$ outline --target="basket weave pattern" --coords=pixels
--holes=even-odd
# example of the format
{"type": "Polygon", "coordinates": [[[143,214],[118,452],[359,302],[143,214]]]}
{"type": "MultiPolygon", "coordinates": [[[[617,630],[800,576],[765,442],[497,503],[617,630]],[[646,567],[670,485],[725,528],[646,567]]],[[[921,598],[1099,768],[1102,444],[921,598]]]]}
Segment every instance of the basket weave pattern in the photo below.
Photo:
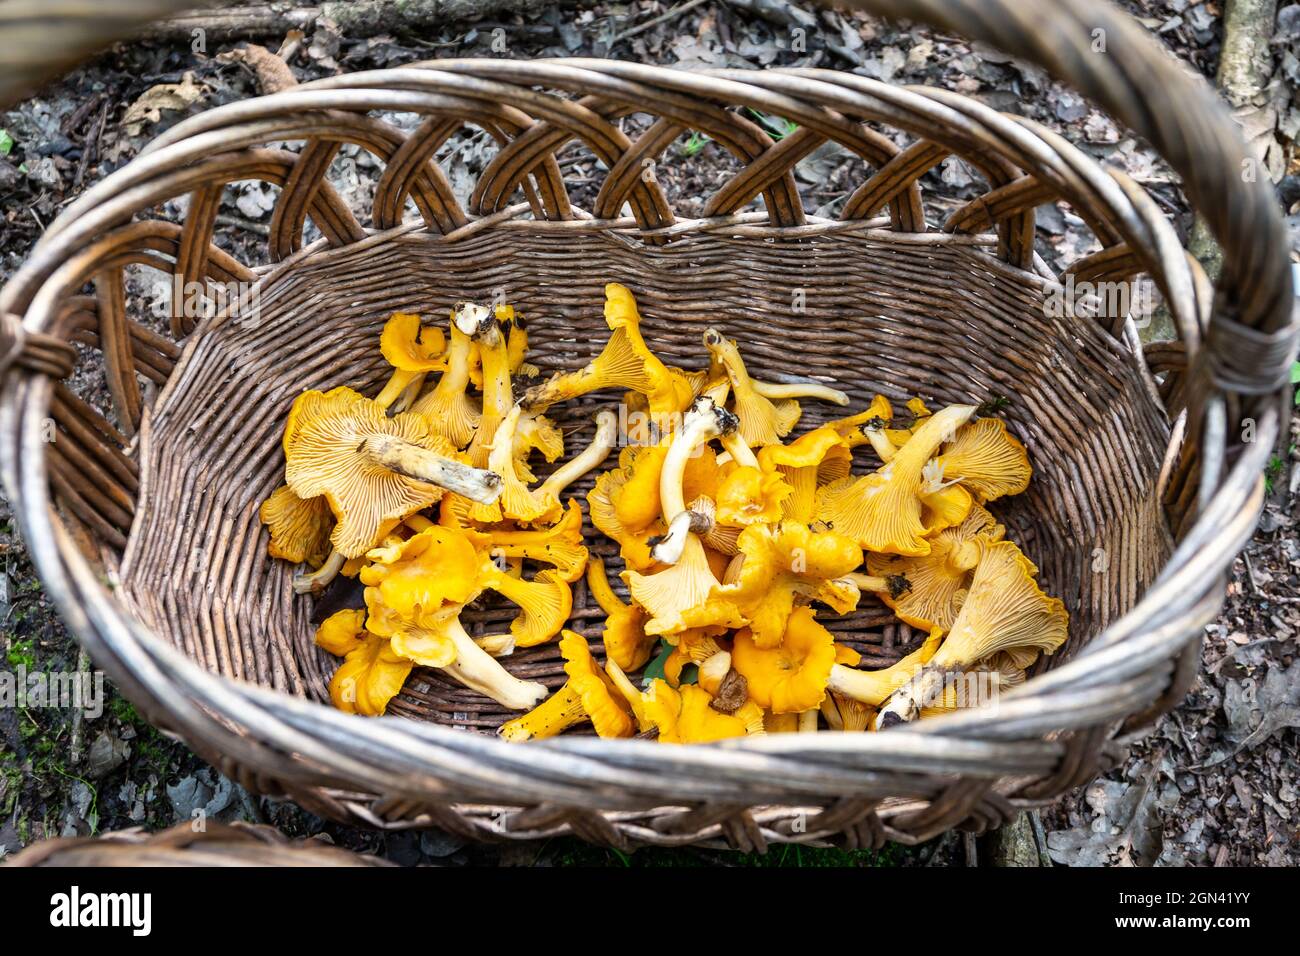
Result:
{"type": "MultiPolygon", "coordinates": [[[[1254,299],[1222,309],[1235,264],[1216,293],[1149,197],[1119,172],[1103,169],[1048,130],[941,90],[892,87],[855,76],[815,70],[682,72],[609,61],[490,61],[455,61],[335,78],[209,112],[176,127],[60,217],[0,298],[0,362],[10,361],[0,412],[4,476],[51,594],[90,653],[146,712],[243,785],[343,821],[383,827],[437,825],[475,839],[532,838],[567,832],[610,845],[843,840],[856,847],[925,840],[955,825],[982,831],[1084,782],[1116,760],[1115,733],[1142,725],[1178,701],[1195,671],[1200,632],[1220,606],[1223,570],[1249,534],[1261,503],[1260,471],[1277,428],[1278,372],[1296,338],[1276,304],[1282,274],[1265,255],[1254,299]],[[624,281],[639,297],[647,337],[669,363],[699,365],[701,331],[712,324],[736,338],[756,374],[832,380],[863,406],[875,392],[942,403],[1008,396],[1007,423],[1027,444],[1036,471],[1028,493],[994,510],[1071,611],[1071,639],[1045,671],[989,708],[878,734],[795,734],[691,748],[579,736],[513,747],[487,734],[506,714],[431,672],[418,671],[391,710],[409,720],[363,720],[319,706],[334,661],[313,646],[309,601],[291,596],[288,568],[267,558],[256,507],[281,480],[279,438],[290,401],[304,388],[379,387],[385,373],[374,342],[394,309],[443,316],[453,300],[490,298],[498,289],[530,319],[530,358],[546,372],[587,362],[602,342],[601,286],[624,281]],[[1043,303],[1061,287],[1033,252],[1035,205],[1064,199],[1094,230],[1102,250],[1070,265],[1075,282],[1152,277],[1184,341],[1142,350],[1131,322],[1048,316],[1043,303]],[[256,314],[237,306],[195,328],[179,310],[163,336],[127,315],[123,268],[142,264],[186,281],[258,283],[256,314]],[[737,168],[694,219],[677,219],[651,172],[673,142],[693,128],[733,155],[737,168]],[[280,186],[264,267],[244,265],[211,242],[223,188],[245,178],[280,186]],[[791,173],[795,163],[829,138],[860,156],[871,171],[834,221],[805,214],[791,173]],[[955,153],[978,169],[989,188],[936,229],[924,219],[919,177],[955,153]],[[432,155],[466,123],[487,130],[500,147],[463,209],[432,155]],[[345,141],[370,150],[383,167],[370,210],[351,209],[327,181],[329,165],[345,141]],[[572,206],[555,154],[577,139],[608,169],[590,211],[572,206]],[[104,415],[62,383],[78,358],[71,341],[101,352],[113,409],[104,415]],[[787,117],[800,128],[776,143],[734,106],[787,117]],[[188,195],[183,225],[146,217],[151,206],[188,195]],[[1240,447],[1227,424],[1246,412],[1258,417],[1258,442],[1240,447]],[[409,135],[365,111],[416,111],[424,118],[409,135]],[[649,112],[654,124],[630,139],[619,120],[649,112]],[[879,128],[905,130],[916,142],[900,150],[879,128]],[[39,440],[47,415],[58,424],[55,443],[39,440]],[[323,238],[302,244],[308,217],[323,238]],[[299,140],[299,153],[266,145],[299,140]]],[[[875,665],[897,661],[917,636],[867,601],[853,616],[826,622],[875,665]]],[[[564,675],[555,649],[541,646],[506,660],[513,673],[558,686],[564,675]]],[[[582,446],[597,400],[561,410],[569,449],[582,446]]],[[[577,585],[572,627],[596,637],[602,613],[577,585]]],[[[875,3],[874,8],[943,20],[930,4],[875,3]]],[[[489,606],[474,614],[474,630],[494,630],[510,611],[489,606]]],[[[587,543],[610,562],[614,548],[595,534],[587,543]]],[[[986,25],[942,21],[985,39],[986,25]]],[[[826,413],[805,402],[805,424],[826,413]]]]}

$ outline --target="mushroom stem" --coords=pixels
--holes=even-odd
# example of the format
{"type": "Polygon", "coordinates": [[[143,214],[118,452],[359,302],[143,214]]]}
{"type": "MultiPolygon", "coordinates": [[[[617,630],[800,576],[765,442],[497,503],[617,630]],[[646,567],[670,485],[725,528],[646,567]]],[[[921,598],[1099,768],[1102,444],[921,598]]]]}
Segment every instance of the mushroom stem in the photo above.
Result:
{"type": "Polygon", "coordinates": [[[374,400],[379,407],[387,411],[391,414],[395,412],[392,407],[404,394],[410,386],[423,378],[422,373],[400,369],[395,369],[384,387],[374,400]]]}
{"type": "MultiPolygon", "coordinates": [[[[466,394],[470,383],[470,365],[474,343],[470,335],[463,331],[453,317],[446,369],[432,389],[415,401],[410,410],[427,417],[432,427],[459,448],[469,445],[481,417],[481,412],[466,394]]],[[[474,320],[471,327],[476,330],[478,322],[474,320]]]]}
{"type": "Polygon", "coordinates": [[[837,664],[833,665],[827,686],[829,690],[874,706],[879,706],[897,690],[916,676],[918,668],[914,663],[904,666],[906,659],[879,671],[864,671],[837,664]]]}
{"type": "Polygon", "coordinates": [[[918,674],[915,680],[910,681],[890,696],[875,718],[874,729],[882,730],[898,724],[914,721],[919,717],[924,702],[935,699],[941,695],[944,672],[940,669],[928,669],[918,674]]]}
{"type": "Polygon", "coordinates": [[[684,417],[682,428],[674,435],[664,459],[660,475],[660,497],[664,519],[670,523],[681,513],[687,510],[683,493],[683,479],[687,463],[698,447],[711,439],[734,431],[737,423],[735,416],[707,397],[701,397],[694,402],[684,417]]]}
{"type": "Polygon", "coordinates": [[[308,594],[319,595],[327,585],[331,583],[341,570],[346,562],[345,556],[336,550],[332,550],[324,563],[313,573],[295,575],[292,581],[292,588],[295,594],[308,594]]]}
{"type": "Polygon", "coordinates": [[[897,451],[896,447],[885,433],[883,424],[872,425],[870,423],[862,426],[861,432],[883,463],[887,463],[892,460],[897,451]]]}
{"type": "Polygon", "coordinates": [[[891,592],[891,585],[889,580],[885,577],[869,575],[858,572],[852,572],[839,579],[849,581],[856,586],[860,591],[877,593],[882,592],[891,592]]]}
{"type": "Polygon", "coordinates": [[[652,558],[667,564],[675,564],[681,559],[687,536],[691,533],[704,533],[712,526],[707,516],[694,514],[687,509],[684,497],[683,481],[687,464],[698,448],[713,438],[733,432],[737,423],[736,417],[708,397],[701,397],[694,402],[686,414],[681,428],[673,437],[664,459],[660,474],[660,497],[662,514],[669,527],[667,535],[652,549],[652,558]]]}
{"type": "Polygon", "coordinates": [[[798,716],[798,733],[818,732],[818,726],[819,708],[815,708],[801,712],[798,716]]]}
{"type": "Polygon", "coordinates": [[[425,383],[427,373],[418,371],[388,408],[389,416],[409,410],[416,400],[425,383]]]}
{"type": "Polygon", "coordinates": [[[390,435],[372,435],[365,439],[361,450],[373,462],[406,477],[438,486],[480,503],[491,503],[499,497],[503,486],[502,478],[494,472],[474,468],[390,435]]]}
{"type": "Polygon", "coordinates": [[[586,721],[588,717],[582,705],[581,696],[570,684],[566,684],[544,702],[523,717],[513,719],[502,726],[498,733],[504,739],[516,742],[556,736],[570,727],[586,721]]]}
{"type": "Polygon", "coordinates": [[[850,404],[850,397],[844,392],[829,386],[816,383],[773,383],[751,378],[751,383],[755,391],[762,396],[772,401],[795,398],[810,398],[825,401],[842,407],[850,404]]]}
{"type": "Polygon", "coordinates": [[[863,671],[837,664],[833,664],[827,689],[873,706],[879,706],[894,693],[912,681],[931,660],[939,649],[942,639],[942,630],[934,629],[921,647],[887,668],[874,671],[863,671]]]}
{"type": "Polygon", "coordinates": [[[729,651],[718,651],[698,664],[698,681],[710,694],[716,698],[727,675],[732,670],[732,657],[729,651]]]}
{"type": "Polygon", "coordinates": [[[433,521],[424,515],[420,514],[415,514],[407,517],[403,522],[409,529],[417,534],[435,526],[433,521]]]}
{"type": "MultiPolygon", "coordinates": [[[[479,426],[475,432],[467,450],[471,462],[479,466],[487,464],[498,429],[514,404],[507,339],[499,320],[491,310],[486,310],[486,315],[477,320],[477,327],[471,336],[478,345],[483,376],[482,393],[482,410],[479,426]]],[[[466,315],[466,322],[458,313],[457,324],[463,332],[477,313],[466,315]]]]}
{"type": "Polygon", "coordinates": [[[670,523],[668,533],[651,548],[651,555],[655,560],[665,564],[676,564],[681,558],[689,534],[705,535],[711,528],[712,523],[708,516],[689,510],[679,512],[670,523]]]}
{"type": "Polygon", "coordinates": [[[489,326],[494,316],[493,310],[486,306],[465,302],[455,304],[453,311],[453,321],[458,329],[467,336],[472,337],[489,326]]]}
{"type": "Polygon", "coordinates": [[[760,467],[758,459],[750,447],[738,433],[734,431],[720,436],[721,444],[738,466],[758,469],[760,467]]]}
{"type": "Polygon", "coordinates": [[[466,633],[458,619],[452,623],[447,632],[456,647],[456,661],[440,670],[448,676],[469,688],[485,695],[511,710],[529,710],[548,694],[545,685],[532,681],[523,681],[510,674],[492,656],[466,633]]]}
{"type": "Polygon", "coordinates": [[[596,417],[596,433],[588,447],[560,467],[541,484],[537,490],[538,496],[558,498],[564,489],[584,475],[598,467],[605,461],[616,444],[618,423],[616,415],[610,409],[603,409],[596,417]]]}

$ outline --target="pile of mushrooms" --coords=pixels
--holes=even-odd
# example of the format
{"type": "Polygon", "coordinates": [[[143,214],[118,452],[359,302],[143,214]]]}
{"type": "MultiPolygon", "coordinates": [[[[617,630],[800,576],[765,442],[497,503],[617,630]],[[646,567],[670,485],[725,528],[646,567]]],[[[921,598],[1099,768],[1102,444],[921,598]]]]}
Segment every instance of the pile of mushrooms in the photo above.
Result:
{"type": "Polygon", "coordinates": [[[599,412],[593,442],[536,484],[529,462],[534,451],[553,463],[565,453],[562,434],[546,416],[522,409],[513,399],[513,378],[524,366],[526,335],[522,321],[508,305],[492,309],[464,303],[453,311],[447,332],[422,325],[419,315],[397,313],[385,324],[379,346],[394,371],[374,399],[346,387],[303,393],[293,404],[284,433],[285,483],[263,504],[260,515],[270,534],[269,554],[316,569],[293,578],[294,591],[319,595],[340,575],[360,579],[365,607],[340,610],[323,622],[315,638],[322,648],[344,659],[330,683],[331,700],[342,710],[373,716],[382,714],[416,665],[433,668],[509,709],[527,710],[547,695],[542,683],[515,678],[498,661],[518,648],[543,643],[557,637],[572,611],[572,583],[582,577],[588,565],[579,503],[561,501],[565,487],[602,463],[617,442],[614,412],[599,412]],[[471,637],[459,618],[464,608],[491,591],[519,608],[506,634],[471,637]],[[530,577],[522,574],[525,562],[538,568],[530,577]]]}
{"type": "Polygon", "coordinates": [[[358,714],[381,715],[415,665],[434,668],[520,714],[499,730],[510,741],[545,738],[585,724],[600,735],[688,743],[775,732],[874,731],[967,706],[953,691],[952,675],[982,674],[996,689],[1022,682],[1028,666],[1065,643],[1069,620],[1062,602],[1040,591],[1036,570],[985,505],[1026,489],[1032,473],[1024,446],[981,406],[951,405],[933,412],[917,398],[899,416],[880,394],[865,409],[791,437],[802,415],[800,399],[849,405],[848,395],[823,383],[769,383],[751,376],[736,344],[712,328],[702,336],[708,367],[693,371],[668,365],[646,345],[635,300],[626,286],[606,285],[605,319],[610,336],[594,361],[515,394],[513,378],[525,367],[526,333],[512,307],[457,306],[446,334],[402,313],[388,321],[380,347],[395,371],[374,400],[346,388],[303,394],[295,403],[285,430],[286,482],[262,507],[273,556],[317,568],[294,579],[297,591],[318,593],[337,575],[359,576],[366,607],[338,611],[321,625],[316,643],[344,659],[329,688],[336,706],[358,714]],[[928,635],[919,647],[888,668],[872,670],[822,622],[855,611],[865,591],[879,598],[898,619],[928,635]],[[625,435],[612,411],[599,412],[593,442],[538,481],[530,463],[535,452],[551,464],[564,456],[563,438],[546,413],[560,402],[611,388],[623,391],[625,435]],[[627,598],[619,597],[602,560],[587,553],[581,504],[562,494],[575,480],[603,465],[618,444],[620,453],[586,496],[591,525],[617,545],[627,598]],[[498,659],[557,637],[567,680],[557,691],[511,676],[498,659]],[[459,614],[489,591],[519,607],[508,634],[470,638],[459,614]],[[572,608],[571,585],[582,578],[604,614],[602,656],[566,625],[572,608]],[[853,472],[858,447],[880,459],[872,471],[853,472]]]}

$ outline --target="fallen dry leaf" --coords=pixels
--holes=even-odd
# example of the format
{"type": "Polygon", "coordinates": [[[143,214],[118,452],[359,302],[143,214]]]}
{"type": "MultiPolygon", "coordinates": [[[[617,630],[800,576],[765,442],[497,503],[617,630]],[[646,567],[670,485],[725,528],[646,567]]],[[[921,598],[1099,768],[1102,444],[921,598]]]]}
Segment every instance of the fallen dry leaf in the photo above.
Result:
{"type": "Polygon", "coordinates": [[[196,82],[192,72],[186,72],[178,84],[160,84],[150,88],[129,106],[122,120],[122,125],[129,136],[138,136],[146,126],[159,122],[163,110],[183,112],[205,95],[206,87],[196,82]]]}
{"type": "Polygon", "coordinates": [[[283,59],[261,46],[250,44],[245,47],[224,52],[217,56],[217,60],[227,62],[242,62],[254,73],[263,94],[273,94],[296,86],[299,82],[290,68],[283,59]]]}
{"type": "Polygon", "coordinates": [[[1091,823],[1047,835],[1048,853],[1055,862],[1073,866],[1155,866],[1164,850],[1162,807],[1167,801],[1161,794],[1157,783],[1159,764],[1158,760],[1135,768],[1133,781],[1098,780],[1086,789],[1085,798],[1097,816],[1091,823]]]}

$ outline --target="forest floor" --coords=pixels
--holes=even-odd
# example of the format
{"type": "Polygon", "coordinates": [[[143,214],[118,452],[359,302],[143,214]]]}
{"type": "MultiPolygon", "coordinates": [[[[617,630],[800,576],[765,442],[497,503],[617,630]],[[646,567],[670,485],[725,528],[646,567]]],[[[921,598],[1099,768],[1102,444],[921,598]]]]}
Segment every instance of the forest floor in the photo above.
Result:
{"type": "MultiPolygon", "coordinates": [[[[1131,748],[1123,766],[1041,813],[1051,857],[1060,864],[1294,865],[1300,861],[1299,665],[1295,644],[1300,625],[1300,532],[1297,528],[1297,418],[1292,417],[1289,440],[1269,467],[1269,497],[1259,530],[1233,568],[1224,614],[1205,633],[1202,669],[1188,698],[1131,748]]],[[[566,13],[552,12],[525,23],[493,23],[362,39],[343,37],[323,23],[295,45],[288,64],[299,80],[449,56],[610,56],[691,68],[808,65],[852,70],[885,81],[944,86],[1047,125],[1102,162],[1123,170],[1151,192],[1185,239],[1193,222],[1176,178],[1150,149],[1039,69],[953,37],[856,16],[823,13],[802,54],[787,51],[787,30],[719,0],[697,5],[610,46],[609,39],[666,13],[667,4],[644,0],[566,13]]],[[[438,831],[379,834],[330,824],[289,805],[251,796],[143,720],[129,703],[106,685],[103,714],[95,717],[53,708],[0,708],[0,856],[40,839],[134,827],[162,828],[196,815],[270,823],[293,835],[313,835],[410,865],[696,865],[798,866],[963,864],[962,840],[949,836],[922,847],[870,853],[778,847],[765,857],[704,850],[641,850],[630,857],[568,840],[517,846],[471,846],[438,831]]],[[[148,140],[190,114],[259,93],[259,76],[236,43],[195,53],[190,44],[136,43],[118,46],[0,116],[0,282],[13,273],[47,224],[86,187],[130,160],[148,140]]],[[[0,671],[66,673],[89,667],[44,594],[18,534],[10,503],[0,498],[0,671]]],[[[1220,2],[1130,0],[1126,5],[1185,63],[1212,78],[1222,37],[1220,2]]],[[[1283,9],[1274,43],[1277,129],[1268,131],[1280,156],[1278,199],[1289,215],[1300,194],[1292,163],[1300,19],[1297,6],[1283,9]]],[[[655,171],[680,215],[693,215],[714,186],[723,151],[703,137],[688,136],[672,150],[673,160],[655,171]]],[[[254,264],[266,255],[254,246],[267,232],[273,195],[257,183],[227,189],[216,241],[254,264]]],[[[822,148],[799,164],[796,174],[808,209],[832,214],[861,180],[861,162],[836,148],[822,148]]],[[[1092,235],[1069,208],[1051,203],[1039,211],[1037,246],[1054,268],[1096,248],[1092,235]]],[[[924,178],[930,222],[980,191],[981,183],[965,163],[954,158],[924,178]]],[[[480,137],[451,141],[437,156],[457,191],[467,189],[492,150],[480,137]]],[[[358,210],[375,180],[369,155],[344,147],[330,178],[358,210]]],[[[574,203],[585,204],[581,169],[570,166],[574,203]]],[[[265,38],[273,52],[283,38],[265,38]]]]}

